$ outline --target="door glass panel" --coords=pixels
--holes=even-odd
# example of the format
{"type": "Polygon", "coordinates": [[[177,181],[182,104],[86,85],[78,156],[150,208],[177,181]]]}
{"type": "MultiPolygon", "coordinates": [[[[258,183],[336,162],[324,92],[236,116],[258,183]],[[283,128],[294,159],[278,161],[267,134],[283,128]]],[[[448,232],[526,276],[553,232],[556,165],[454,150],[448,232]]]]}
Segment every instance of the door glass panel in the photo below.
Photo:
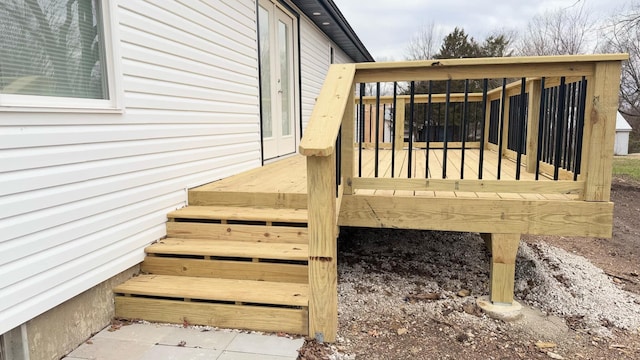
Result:
{"type": "Polygon", "coordinates": [[[272,129],[271,88],[271,67],[269,25],[269,11],[259,5],[258,21],[259,23],[259,47],[261,70],[261,77],[260,81],[261,93],[262,130],[264,137],[269,138],[273,136],[272,129]]]}
{"type": "Polygon", "coordinates": [[[291,135],[291,101],[290,97],[291,93],[290,84],[290,68],[291,70],[290,57],[289,28],[286,23],[278,20],[278,39],[280,71],[280,77],[279,84],[280,88],[279,92],[281,96],[282,115],[282,135],[291,135]]]}

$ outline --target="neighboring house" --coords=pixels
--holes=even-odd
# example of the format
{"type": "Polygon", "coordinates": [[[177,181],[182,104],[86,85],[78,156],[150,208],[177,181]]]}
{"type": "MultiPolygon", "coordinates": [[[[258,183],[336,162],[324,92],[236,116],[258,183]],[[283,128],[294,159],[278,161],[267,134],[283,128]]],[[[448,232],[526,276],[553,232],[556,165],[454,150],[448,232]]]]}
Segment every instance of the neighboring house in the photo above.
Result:
{"type": "Polygon", "coordinates": [[[5,344],[17,341],[34,351],[74,345],[106,324],[113,311],[111,293],[94,287],[134,267],[144,258],[144,247],[165,235],[166,212],[186,205],[186,189],[260,166],[266,161],[295,153],[330,63],[374,61],[331,0],[85,1],[10,1],[0,3],[0,234],[0,330],[5,344]]]}
{"type": "Polygon", "coordinates": [[[614,150],[614,155],[628,155],[629,145],[629,136],[632,130],[633,130],[631,126],[625,119],[620,112],[617,112],[616,119],[616,130],[614,150]]]}

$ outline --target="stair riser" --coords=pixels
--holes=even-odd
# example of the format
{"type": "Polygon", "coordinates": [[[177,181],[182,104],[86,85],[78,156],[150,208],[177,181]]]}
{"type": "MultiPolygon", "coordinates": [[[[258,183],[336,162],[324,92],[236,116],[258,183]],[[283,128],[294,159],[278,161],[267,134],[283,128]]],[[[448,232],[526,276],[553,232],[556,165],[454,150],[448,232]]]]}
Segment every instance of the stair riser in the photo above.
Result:
{"type": "Polygon", "coordinates": [[[193,325],[205,325],[225,328],[246,329],[271,332],[284,332],[294,334],[308,335],[308,309],[289,309],[239,305],[201,303],[131,297],[115,296],[116,317],[141,319],[153,322],[165,322],[181,324],[187,323],[193,325]]]}
{"type": "Polygon", "coordinates": [[[308,269],[306,265],[281,264],[274,263],[254,262],[245,262],[218,260],[180,259],[175,258],[153,257],[147,257],[142,264],[142,271],[150,274],[218,278],[243,280],[266,281],[297,283],[308,284],[308,269]]]}
{"type": "Polygon", "coordinates": [[[189,206],[236,206],[249,207],[253,206],[279,208],[307,208],[307,198],[306,194],[285,193],[263,193],[241,192],[209,191],[205,191],[189,190],[189,206]]]}
{"type": "Polygon", "coordinates": [[[259,242],[296,243],[304,244],[308,243],[308,232],[306,227],[273,227],[227,224],[213,224],[189,222],[167,222],[167,236],[177,238],[224,240],[259,242]]]}

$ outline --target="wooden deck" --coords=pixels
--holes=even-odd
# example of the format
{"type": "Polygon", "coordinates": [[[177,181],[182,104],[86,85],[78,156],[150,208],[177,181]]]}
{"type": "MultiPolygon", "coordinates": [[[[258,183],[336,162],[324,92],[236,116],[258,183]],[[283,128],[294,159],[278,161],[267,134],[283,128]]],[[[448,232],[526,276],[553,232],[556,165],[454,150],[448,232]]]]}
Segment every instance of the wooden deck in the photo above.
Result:
{"type": "MultiPolygon", "coordinates": [[[[333,343],[337,332],[337,240],[339,226],[480,232],[491,253],[489,300],[507,312],[517,308],[513,298],[516,254],[522,234],[611,237],[613,205],[610,201],[611,167],[621,61],[628,56],[614,55],[487,59],[458,59],[402,63],[340,64],[331,66],[299,147],[300,154],[218,181],[189,190],[188,207],[168,213],[167,238],[149,247],[142,269],[150,275],[138,277],[116,288],[116,316],[161,321],[299,333],[333,343]],[[477,101],[497,102],[499,110],[487,103],[482,135],[464,153],[464,179],[461,170],[463,152],[450,143],[447,151],[430,142],[429,165],[424,148],[408,152],[403,138],[405,121],[395,121],[392,144],[364,144],[365,149],[356,148],[356,86],[375,82],[474,80],[486,78],[522,78],[517,82],[470,96],[477,101]],[[526,106],[510,112],[511,100],[526,98],[526,106]],[[575,108],[574,96],[580,110],[567,117],[565,109],[575,108]],[[480,148],[485,149],[479,178],[480,148]],[[516,151],[508,150],[511,139],[515,139],[516,151]],[[559,96],[569,87],[571,96],[559,96]],[[538,181],[532,171],[540,171],[538,181]]],[[[397,119],[407,119],[404,106],[415,101],[412,97],[398,97],[397,119]]],[[[433,102],[466,99],[462,94],[440,95],[433,102]]]]}

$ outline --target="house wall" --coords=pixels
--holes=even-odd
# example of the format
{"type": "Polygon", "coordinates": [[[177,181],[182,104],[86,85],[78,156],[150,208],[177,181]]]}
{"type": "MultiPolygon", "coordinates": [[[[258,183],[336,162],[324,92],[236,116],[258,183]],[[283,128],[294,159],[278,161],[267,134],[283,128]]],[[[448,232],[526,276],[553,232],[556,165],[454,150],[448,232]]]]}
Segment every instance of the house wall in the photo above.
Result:
{"type": "Polygon", "coordinates": [[[115,15],[118,27],[125,110],[121,113],[87,113],[1,112],[0,149],[0,335],[140,262],[146,245],[165,235],[166,213],[185,205],[187,188],[231,175],[261,165],[255,4],[253,0],[187,2],[152,1],[120,1],[115,15]]]}
{"type": "Polygon", "coordinates": [[[316,101],[317,97],[324,82],[330,64],[331,50],[332,46],[334,49],[334,63],[348,63],[354,61],[347,55],[324,34],[318,29],[316,25],[307,18],[301,17],[300,22],[301,46],[300,52],[301,62],[301,80],[302,84],[301,99],[303,134],[316,101]]]}
{"type": "MultiPolygon", "coordinates": [[[[114,15],[119,42],[116,46],[122,73],[115,75],[122,84],[124,107],[122,112],[24,112],[1,109],[0,144],[0,275],[0,335],[42,314],[27,324],[34,330],[29,340],[34,342],[43,322],[60,314],[70,314],[76,306],[56,306],[138,264],[144,257],[143,247],[165,235],[166,213],[186,205],[186,189],[260,166],[261,161],[255,0],[183,2],[149,1],[119,1],[114,15]]],[[[302,109],[305,126],[323,82],[330,61],[330,46],[334,47],[334,62],[351,60],[300,12],[301,16],[302,109]]],[[[83,333],[96,331],[89,325],[83,333]]]]}

